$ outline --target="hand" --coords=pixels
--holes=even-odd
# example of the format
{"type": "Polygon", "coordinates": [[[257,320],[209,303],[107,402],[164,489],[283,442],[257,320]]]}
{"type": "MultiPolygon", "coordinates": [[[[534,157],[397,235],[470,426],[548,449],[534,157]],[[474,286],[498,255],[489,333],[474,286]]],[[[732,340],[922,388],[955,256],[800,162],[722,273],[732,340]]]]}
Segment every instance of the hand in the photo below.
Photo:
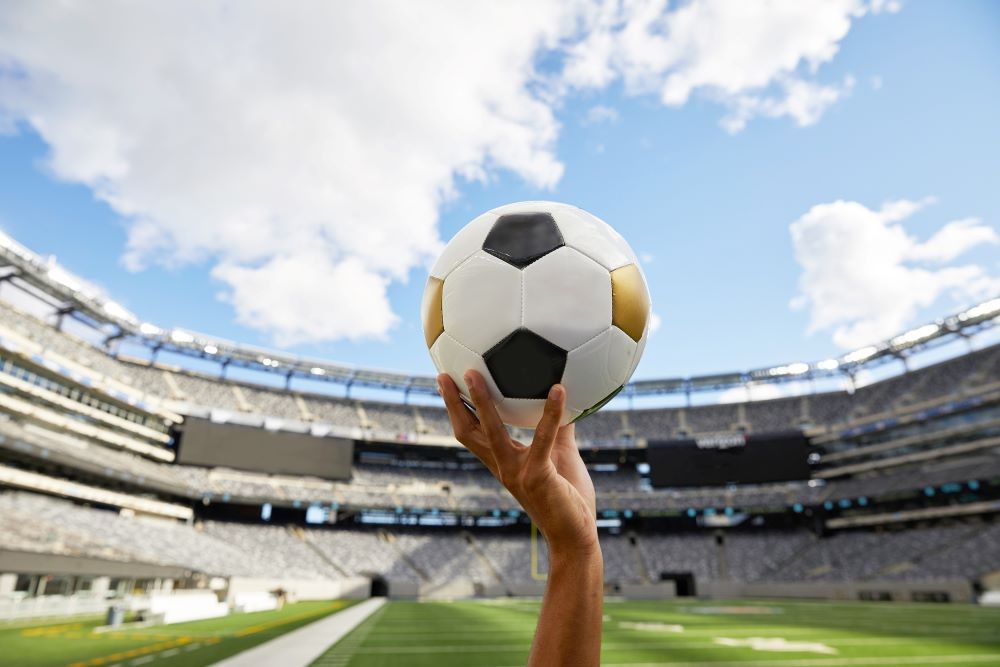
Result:
{"type": "Polygon", "coordinates": [[[578,556],[587,553],[600,553],[596,525],[596,503],[594,486],[576,445],[574,424],[559,427],[565,402],[565,389],[559,384],[552,386],[530,447],[511,439],[496,410],[483,378],[478,372],[469,370],[464,377],[477,412],[473,414],[462,401],[456,383],[446,373],[438,376],[439,389],[447,407],[455,437],[469,450],[476,455],[517,500],[543,533],[553,556],[564,554],[578,556]]]}

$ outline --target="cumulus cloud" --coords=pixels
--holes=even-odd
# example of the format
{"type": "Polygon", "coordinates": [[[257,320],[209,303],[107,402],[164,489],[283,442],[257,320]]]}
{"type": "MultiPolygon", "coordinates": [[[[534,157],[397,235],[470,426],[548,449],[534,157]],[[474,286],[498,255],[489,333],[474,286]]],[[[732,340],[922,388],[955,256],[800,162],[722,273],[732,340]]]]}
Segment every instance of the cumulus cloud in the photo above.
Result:
{"type": "Polygon", "coordinates": [[[986,298],[1000,291],[1000,279],[976,264],[955,265],[951,262],[970,249],[983,244],[998,244],[1000,237],[995,230],[978,219],[970,218],[947,223],[928,239],[922,242],[899,224],[934,200],[926,199],[919,201],[901,200],[888,202],[875,211],[858,202],[841,200],[815,206],[789,226],[796,258],[801,267],[799,293],[792,302],[794,308],[807,308],[810,314],[809,333],[830,330],[836,344],[845,348],[855,348],[881,340],[898,333],[913,323],[919,309],[930,306],[945,294],[960,303],[986,298]]]}
{"type": "Polygon", "coordinates": [[[595,105],[588,110],[582,122],[584,126],[605,123],[617,123],[619,116],[617,110],[612,107],[601,105],[595,105]]]}
{"type": "Polygon", "coordinates": [[[564,84],[580,88],[601,88],[621,78],[630,94],[655,93],[666,106],[681,106],[699,91],[730,109],[720,122],[728,132],[741,131],[752,117],[790,117],[801,126],[814,124],[825,110],[848,93],[855,83],[850,76],[841,83],[821,84],[811,79],[821,65],[833,60],[854,19],[869,13],[899,10],[895,4],[882,2],[867,4],[859,0],[775,0],[767,3],[706,0],[684,3],[670,10],[667,1],[607,2],[590,14],[587,36],[568,48],[564,84]]]}
{"type": "Polygon", "coordinates": [[[496,170],[509,170],[537,188],[553,188],[565,169],[555,153],[559,127],[555,114],[566,95],[623,80],[629,94],[656,94],[666,105],[679,106],[699,92],[724,104],[726,130],[737,131],[754,117],[789,117],[802,126],[813,122],[850,87],[815,81],[816,69],[833,58],[852,21],[873,9],[859,0],[777,0],[768,4],[702,0],[673,5],[661,0],[462,2],[273,3],[249,0],[245,2],[69,3],[4,2],[0,8],[0,133],[26,124],[50,146],[47,167],[56,178],[85,185],[123,217],[129,231],[123,261],[129,269],[207,263],[239,320],[285,345],[341,338],[385,337],[397,321],[386,291],[439,252],[438,211],[463,179],[488,180],[496,170]]]}

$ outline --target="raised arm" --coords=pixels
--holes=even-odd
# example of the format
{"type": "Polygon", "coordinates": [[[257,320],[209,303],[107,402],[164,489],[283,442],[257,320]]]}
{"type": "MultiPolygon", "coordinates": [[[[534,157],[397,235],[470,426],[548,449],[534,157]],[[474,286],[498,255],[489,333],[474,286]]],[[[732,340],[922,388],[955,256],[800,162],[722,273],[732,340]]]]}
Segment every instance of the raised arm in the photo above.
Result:
{"type": "Polygon", "coordinates": [[[573,424],[559,428],[565,401],[565,391],[561,385],[553,385],[530,448],[511,439],[499,418],[482,375],[470,370],[464,378],[476,408],[475,415],[463,404],[457,386],[446,373],[438,377],[440,393],[445,401],[456,438],[479,459],[518,501],[547,539],[550,563],[547,586],[529,660],[530,667],[556,666],[590,667],[599,665],[603,611],[603,561],[596,529],[596,507],[594,487],[576,446],[573,424]]]}

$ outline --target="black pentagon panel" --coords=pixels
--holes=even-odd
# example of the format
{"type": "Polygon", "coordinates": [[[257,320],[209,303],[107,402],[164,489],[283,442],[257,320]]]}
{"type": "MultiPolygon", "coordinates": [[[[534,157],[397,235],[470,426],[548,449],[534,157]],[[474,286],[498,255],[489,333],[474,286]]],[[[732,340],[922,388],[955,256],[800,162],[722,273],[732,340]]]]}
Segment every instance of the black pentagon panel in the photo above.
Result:
{"type": "Polygon", "coordinates": [[[567,355],[566,351],[527,329],[521,328],[509,335],[484,354],[484,360],[498,388],[503,396],[509,398],[542,399],[546,398],[551,387],[561,380],[565,366],[567,355]]]}
{"type": "Polygon", "coordinates": [[[483,250],[496,257],[512,265],[522,269],[552,251],[566,244],[551,213],[545,212],[508,214],[500,216],[492,227],[483,244],[483,250]]]}
{"type": "Polygon", "coordinates": [[[589,408],[585,410],[573,420],[574,423],[597,412],[609,402],[622,390],[624,385],[622,385],[615,389],[608,395],[589,408]]]}

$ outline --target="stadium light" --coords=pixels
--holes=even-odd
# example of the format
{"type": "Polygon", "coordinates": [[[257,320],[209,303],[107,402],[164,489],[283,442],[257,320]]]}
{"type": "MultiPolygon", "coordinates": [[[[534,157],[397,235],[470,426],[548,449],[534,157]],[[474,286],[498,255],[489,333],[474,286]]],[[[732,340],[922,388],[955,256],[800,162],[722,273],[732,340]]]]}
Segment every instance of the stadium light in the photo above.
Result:
{"type": "Polygon", "coordinates": [[[958,319],[963,322],[971,319],[988,318],[1000,315],[1000,297],[998,297],[975,306],[959,314],[958,319]]]}
{"type": "Polygon", "coordinates": [[[203,347],[204,352],[208,354],[213,355],[217,354],[218,350],[217,346],[210,344],[208,344],[203,347]]]}
{"type": "Polygon", "coordinates": [[[816,365],[817,368],[821,370],[835,370],[840,366],[839,362],[835,359],[824,359],[826,360],[819,361],[816,365]]]}
{"type": "Polygon", "coordinates": [[[47,273],[49,278],[57,283],[73,292],[83,292],[83,286],[81,281],[54,262],[50,262],[46,268],[47,273]]]}
{"type": "Polygon", "coordinates": [[[194,342],[194,337],[190,334],[184,331],[178,329],[174,329],[171,333],[170,336],[173,341],[180,344],[190,343],[194,342]]]}
{"type": "Polygon", "coordinates": [[[938,333],[941,329],[940,324],[927,324],[899,335],[890,340],[891,346],[896,349],[900,349],[911,346],[919,342],[929,339],[938,333]]]}
{"type": "Polygon", "coordinates": [[[149,336],[159,336],[163,334],[163,330],[158,327],[157,326],[147,322],[142,322],[139,327],[139,330],[141,334],[149,336]]]}
{"type": "Polygon", "coordinates": [[[132,313],[116,302],[112,301],[107,301],[102,305],[102,309],[110,316],[118,319],[131,322],[135,322],[136,318],[132,313]]]}
{"type": "Polygon", "coordinates": [[[843,358],[844,363],[859,363],[868,359],[875,355],[878,351],[877,347],[873,345],[860,348],[847,354],[843,358]]]}
{"type": "Polygon", "coordinates": [[[326,372],[323,368],[317,367],[312,367],[309,372],[313,375],[321,376],[326,374],[326,372]]]}

